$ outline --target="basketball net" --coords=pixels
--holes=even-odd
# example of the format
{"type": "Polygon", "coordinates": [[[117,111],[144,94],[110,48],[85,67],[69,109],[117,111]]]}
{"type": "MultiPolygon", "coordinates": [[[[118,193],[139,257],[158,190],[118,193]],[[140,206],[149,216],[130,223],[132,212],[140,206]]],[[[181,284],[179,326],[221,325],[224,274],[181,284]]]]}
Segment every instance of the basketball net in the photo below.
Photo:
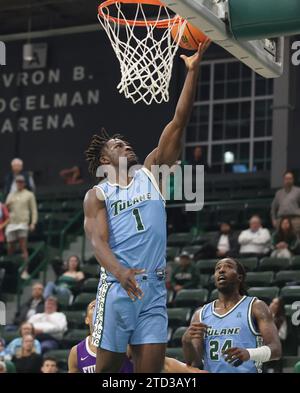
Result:
{"type": "Polygon", "coordinates": [[[121,73],[122,77],[117,89],[135,104],[142,101],[148,105],[152,105],[152,102],[160,103],[169,101],[169,87],[172,75],[174,58],[177,52],[180,40],[182,36],[187,22],[179,16],[171,16],[167,8],[160,1],[154,0],[141,0],[141,4],[138,0],[126,1],[121,0],[113,1],[106,1],[100,6],[98,18],[110,41],[120,64],[121,73]],[[135,3],[136,8],[134,19],[128,20],[122,6],[125,3],[135,3]],[[148,20],[144,9],[145,4],[157,5],[157,16],[148,20]],[[174,26],[178,24],[177,33],[175,40],[172,39],[171,32],[174,26]],[[114,15],[110,15],[110,6],[114,4],[114,15]],[[161,30],[161,34],[158,34],[157,28],[161,30]],[[136,35],[138,29],[139,36],[136,35]]]}

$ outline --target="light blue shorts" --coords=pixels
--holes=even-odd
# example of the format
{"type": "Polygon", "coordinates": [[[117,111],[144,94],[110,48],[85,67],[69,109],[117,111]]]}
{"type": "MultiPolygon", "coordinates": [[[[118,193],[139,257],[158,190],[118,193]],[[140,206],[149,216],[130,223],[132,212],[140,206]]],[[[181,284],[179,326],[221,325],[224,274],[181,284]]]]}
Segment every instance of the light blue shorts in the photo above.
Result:
{"type": "Polygon", "coordinates": [[[112,352],[125,353],[129,344],[135,345],[161,343],[167,343],[167,332],[168,322],[166,302],[167,298],[167,293],[164,279],[158,279],[156,273],[149,273],[146,275],[140,275],[135,277],[144,295],[141,300],[132,301],[119,282],[115,281],[109,282],[102,276],[98,287],[97,296],[97,300],[94,315],[94,329],[92,337],[92,341],[95,346],[112,352]]]}

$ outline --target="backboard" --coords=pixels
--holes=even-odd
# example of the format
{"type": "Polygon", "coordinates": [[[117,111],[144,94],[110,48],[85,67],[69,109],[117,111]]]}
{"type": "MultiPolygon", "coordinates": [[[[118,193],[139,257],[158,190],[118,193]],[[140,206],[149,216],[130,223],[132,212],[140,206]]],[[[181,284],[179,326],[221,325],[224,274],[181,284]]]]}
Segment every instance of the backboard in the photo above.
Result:
{"type": "Polygon", "coordinates": [[[284,38],[282,37],[271,39],[263,39],[251,41],[237,41],[232,35],[229,28],[228,11],[228,0],[164,0],[164,3],[172,10],[200,29],[215,42],[252,69],[257,73],[266,78],[272,78],[279,77],[283,72],[283,60],[284,38]]]}

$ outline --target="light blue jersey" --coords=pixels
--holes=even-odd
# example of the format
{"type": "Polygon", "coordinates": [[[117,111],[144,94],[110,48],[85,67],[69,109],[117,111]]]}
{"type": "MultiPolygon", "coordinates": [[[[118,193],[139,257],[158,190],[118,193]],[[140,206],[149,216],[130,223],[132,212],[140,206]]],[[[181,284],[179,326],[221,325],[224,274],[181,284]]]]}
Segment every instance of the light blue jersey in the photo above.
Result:
{"type": "Polygon", "coordinates": [[[166,253],[166,219],[165,204],[155,180],[150,171],[144,167],[135,172],[134,176],[130,184],[126,187],[111,184],[107,180],[101,183],[96,187],[101,189],[105,199],[109,229],[109,245],[119,262],[123,265],[128,268],[144,269],[148,272],[154,272],[158,269],[164,269],[166,265],[165,255],[166,253]]]}
{"type": "Polygon", "coordinates": [[[215,301],[208,304],[203,307],[200,312],[200,321],[209,326],[204,339],[204,369],[213,373],[254,373],[261,372],[261,365],[249,360],[237,367],[235,367],[225,361],[221,352],[231,347],[248,348],[255,348],[262,345],[262,339],[259,332],[256,330],[254,322],[251,316],[252,305],[257,298],[245,296],[229,311],[223,315],[219,315],[215,310],[215,301]]]}

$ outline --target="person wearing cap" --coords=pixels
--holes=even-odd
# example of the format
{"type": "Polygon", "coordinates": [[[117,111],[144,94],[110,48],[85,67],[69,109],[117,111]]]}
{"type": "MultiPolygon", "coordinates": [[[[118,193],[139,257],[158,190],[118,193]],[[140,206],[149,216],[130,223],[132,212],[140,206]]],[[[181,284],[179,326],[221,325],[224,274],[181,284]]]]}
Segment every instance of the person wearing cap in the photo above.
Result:
{"type": "Polygon", "coordinates": [[[35,192],[35,185],[32,174],[29,172],[25,172],[23,169],[23,165],[24,165],[22,160],[18,158],[14,158],[11,162],[11,172],[5,177],[4,186],[4,197],[6,198],[9,193],[13,193],[17,190],[16,177],[17,176],[19,175],[23,175],[25,179],[25,188],[29,190],[30,191],[35,192]]]}
{"type": "MultiPolygon", "coordinates": [[[[12,255],[15,251],[15,243],[18,242],[25,262],[28,258],[27,239],[29,231],[34,231],[37,222],[38,216],[37,206],[35,197],[33,193],[25,188],[25,177],[22,175],[17,175],[16,178],[17,190],[7,196],[6,205],[9,209],[10,219],[9,223],[6,228],[6,237],[8,245],[8,255],[12,255]]],[[[28,278],[29,274],[26,266],[21,276],[24,280],[28,278]]]]}
{"type": "Polygon", "coordinates": [[[182,289],[186,289],[197,288],[199,281],[199,276],[197,271],[195,267],[192,262],[192,257],[188,252],[184,251],[179,255],[179,263],[174,269],[171,276],[171,283],[173,290],[177,293],[182,289]]]}

